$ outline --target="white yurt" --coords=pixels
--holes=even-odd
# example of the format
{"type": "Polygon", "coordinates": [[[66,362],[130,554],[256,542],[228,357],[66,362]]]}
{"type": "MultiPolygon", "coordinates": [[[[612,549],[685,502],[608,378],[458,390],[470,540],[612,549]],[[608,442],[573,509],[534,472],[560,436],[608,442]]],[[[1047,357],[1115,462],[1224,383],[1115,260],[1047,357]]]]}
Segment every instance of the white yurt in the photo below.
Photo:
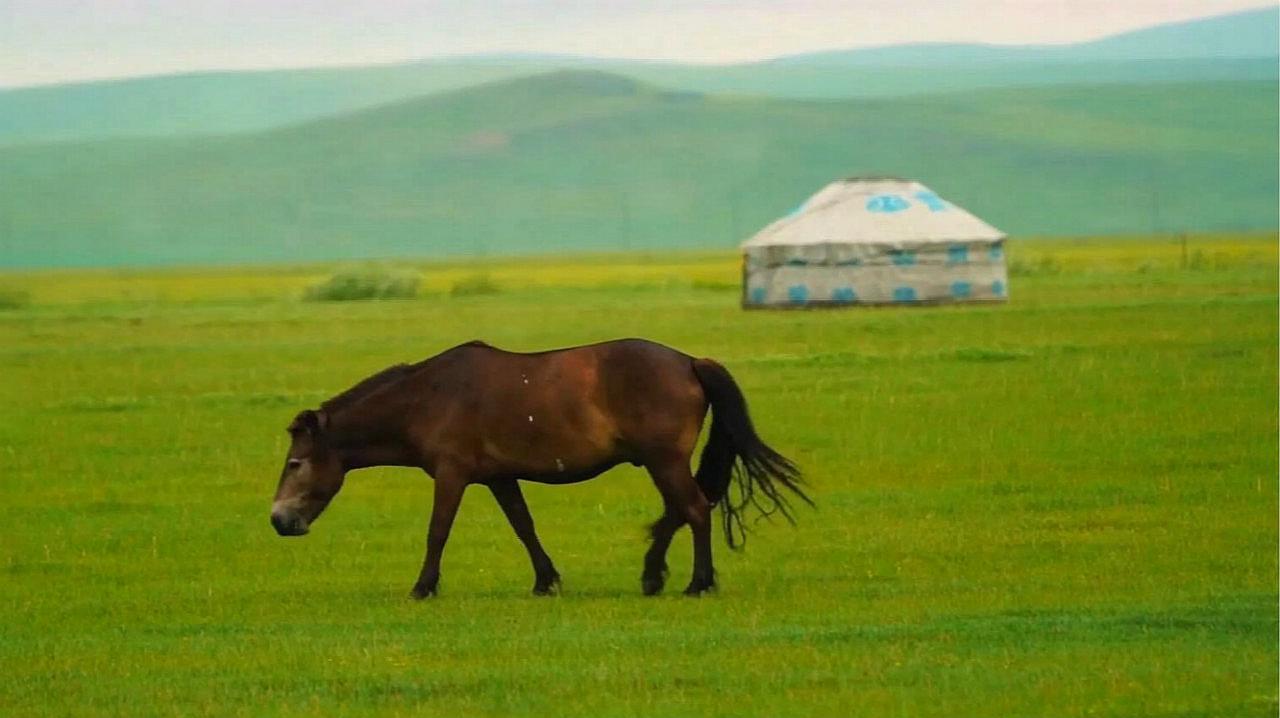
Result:
{"type": "Polygon", "coordinates": [[[950,204],[919,182],[894,178],[851,178],[830,183],[787,216],[773,222],[743,244],[743,304],[745,308],[974,301],[1003,301],[1007,299],[1007,275],[1004,252],[1004,234],[956,205],[950,204]]]}

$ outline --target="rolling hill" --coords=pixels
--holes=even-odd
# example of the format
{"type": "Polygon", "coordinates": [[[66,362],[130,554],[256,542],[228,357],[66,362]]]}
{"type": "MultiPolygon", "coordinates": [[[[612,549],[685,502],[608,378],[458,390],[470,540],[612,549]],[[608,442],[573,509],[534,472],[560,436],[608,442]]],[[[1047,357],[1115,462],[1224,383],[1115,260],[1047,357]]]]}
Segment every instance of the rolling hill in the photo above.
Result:
{"type": "Polygon", "coordinates": [[[261,131],[492,81],[539,74],[559,69],[596,70],[622,75],[672,91],[737,94],[796,99],[884,98],[1009,87],[1108,83],[1143,84],[1154,82],[1273,81],[1279,80],[1277,38],[1280,10],[1273,8],[1158,27],[1086,43],[1048,47],[960,45],[914,45],[817,53],[736,65],[703,65],[530,55],[468,57],[366,67],[206,73],[0,90],[0,145],[108,137],[173,136],[261,131]]]}
{"type": "Polygon", "coordinates": [[[876,172],[916,177],[1014,235],[1056,235],[1276,227],[1277,87],[1271,82],[1075,86],[960,93],[913,98],[802,102],[663,91],[617,75],[579,70],[492,83],[262,133],[210,138],[142,139],[34,145],[0,149],[0,257],[6,266],[109,265],[532,253],[549,251],[731,246],[835,176],[876,172]]]}

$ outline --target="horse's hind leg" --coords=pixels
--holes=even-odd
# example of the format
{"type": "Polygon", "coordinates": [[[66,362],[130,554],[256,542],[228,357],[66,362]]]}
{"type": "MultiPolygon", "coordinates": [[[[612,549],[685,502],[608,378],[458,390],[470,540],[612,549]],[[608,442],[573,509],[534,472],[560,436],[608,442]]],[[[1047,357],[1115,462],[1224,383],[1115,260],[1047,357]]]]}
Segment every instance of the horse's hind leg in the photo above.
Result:
{"type": "Polygon", "coordinates": [[[489,487],[515,532],[528,551],[535,573],[535,584],[532,591],[536,595],[547,595],[557,592],[561,578],[548,555],[543,548],[535,532],[534,523],[518,483],[514,480],[492,482],[489,487]]]}
{"type": "Polygon", "coordinates": [[[656,595],[663,590],[668,572],[666,554],[675,533],[685,522],[681,512],[667,501],[664,496],[664,513],[652,526],[650,530],[652,542],[645,556],[642,578],[642,588],[645,595],[656,595]]]}
{"type": "MultiPolygon", "coordinates": [[[[686,595],[699,595],[713,588],[715,583],[711,549],[711,505],[695,482],[686,458],[669,461],[647,467],[657,487],[663,495],[668,507],[668,514],[675,513],[676,517],[689,524],[693,535],[694,560],[692,578],[685,591],[686,595]]],[[[659,542],[655,530],[655,547],[651,548],[651,553],[659,542]]],[[[660,523],[668,518],[666,514],[660,523]]]]}

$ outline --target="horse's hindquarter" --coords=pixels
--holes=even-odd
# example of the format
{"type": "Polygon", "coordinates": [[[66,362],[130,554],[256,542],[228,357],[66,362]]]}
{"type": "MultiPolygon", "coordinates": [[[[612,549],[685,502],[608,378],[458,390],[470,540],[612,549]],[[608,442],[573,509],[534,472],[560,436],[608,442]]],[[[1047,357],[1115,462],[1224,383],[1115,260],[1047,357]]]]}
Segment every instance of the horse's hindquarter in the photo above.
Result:
{"type": "Polygon", "coordinates": [[[693,370],[691,357],[665,346],[643,340],[626,340],[602,346],[606,353],[603,361],[601,386],[610,415],[614,417],[621,438],[641,463],[647,463],[658,455],[685,457],[693,450],[707,410],[707,399],[693,370]]]}

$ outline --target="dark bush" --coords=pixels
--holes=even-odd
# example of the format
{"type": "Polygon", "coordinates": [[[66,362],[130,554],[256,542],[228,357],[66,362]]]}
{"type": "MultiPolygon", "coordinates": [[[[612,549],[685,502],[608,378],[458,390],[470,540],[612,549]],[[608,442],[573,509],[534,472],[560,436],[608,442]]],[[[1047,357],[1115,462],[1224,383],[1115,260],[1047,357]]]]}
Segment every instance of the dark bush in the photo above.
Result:
{"type": "Polygon", "coordinates": [[[315,301],[343,301],[377,299],[409,299],[417,296],[421,277],[416,272],[372,266],[347,268],[338,271],[322,283],[310,287],[306,290],[305,299],[315,301]]]}
{"type": "Polygon", "coordinates": [[[454,283],[450,291],[451,296],[466,296],[496,294],[502,290],[487,274],[476,274],[461,279],[454,283]]]}
{"type": "Polygon", "coordinates": [[[0,287],[0,310],[9,310],[27,307],[31,302],[29,293],[25,291],[0,287]]]}

